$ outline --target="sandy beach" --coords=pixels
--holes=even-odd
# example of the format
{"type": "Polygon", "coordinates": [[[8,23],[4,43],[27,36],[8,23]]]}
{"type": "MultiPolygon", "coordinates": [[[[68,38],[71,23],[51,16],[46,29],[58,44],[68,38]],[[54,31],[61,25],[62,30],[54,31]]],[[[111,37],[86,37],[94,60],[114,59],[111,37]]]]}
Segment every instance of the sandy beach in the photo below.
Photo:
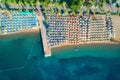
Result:
{"type": "Polygon", "coordinates": [[[114,39],[119,42],[120,42],[120,17],[118,16],[114,16],[116,15],[112,16],[111,15],[113,24],[114,35],[114,39]]]}
{"type": "Polygon", "coordinates": [[[114,37],[113,40],[106,42],[95,42],[81,43],[76,45],[74,44],[75,45],[65,44],[57,45],[53,47],[51,47],[52,49],[60,47],[62,47],[67,46],[65,47],[71,46],[75,46],[83,44],[120,44],[120,24],[119,20],[120,22],[120,17],[118,16],[112,15],[114,16],[111,16],[113,24],[114,37]]]}
{"type": "MultiPolygon", "coordinates": [[[[110,17],[112,17],[113,26],[114,28],[113,27],[114,33],[114,38],[113,39],[117,41],[118,41],[118,42],[109,41],[111,42],[107,41],[109,42],[95,42],[81,43],[76,45],[74,44],[68,44],[64,43],[59,45],[53,46],[51,46],[52,49],[65,46],[67,47],[68,46],[75,46],[83,44],[120,44],[118,43],[119,41],[120,43],[120,25],[119,20],[120,22],[120,17],[118,16],[114,16],[116,15],[110,17]]],[[[3,38],[11,36],[22,35],[27,34],[38,33],[39,32],[39,28],[37,27],[35,27],[35,28],[23,30],[20,30],[16,33],[11,34],[7,34],[1,35],[0,33],[0,37],[3,38]]]]}
{"type": "Polygon", "coordinates": [[[77,46],[85,44],[83,45],[87,44],[91,44],[89,45],[96,44],[120,44],[120,43],[111,41],[109,42],[93,42],[85,43],[75,44],[77,45],[73,44],[64,44],[53,46],[52,45],[51,49],[54,49],[62,47],[77,46]]]}
{"type": "Polygon", "coordinates": [[[37,27],[35,28],[23,30],[19,30],[18,32],[10,34],[0,34],[1,39],[2,38],[14,36],[18,35],[22,35],[29,34],[38,33],[39,32],[39,28],[37,27]]]}

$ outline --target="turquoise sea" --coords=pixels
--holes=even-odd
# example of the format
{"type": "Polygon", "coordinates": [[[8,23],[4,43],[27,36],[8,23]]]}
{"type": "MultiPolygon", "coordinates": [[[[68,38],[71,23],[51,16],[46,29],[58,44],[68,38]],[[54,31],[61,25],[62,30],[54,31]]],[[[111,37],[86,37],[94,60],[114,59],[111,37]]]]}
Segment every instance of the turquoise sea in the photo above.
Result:
{"type": "Polygon", "coordinates": [[[6,36],[1,36],[0,39],[0,80],[120,80],[120,45],[118,44],[84,44],[77,46],[78,50],[76,52],[75,50],[75,46],[67,46],[65,47],[52,49],[52,56],[47,58],[44,57],[43,54],[44,55],[42,47],[41,36],[40,37],[39,33],[25,33],[23,34],[12,35],[6,36]]]}

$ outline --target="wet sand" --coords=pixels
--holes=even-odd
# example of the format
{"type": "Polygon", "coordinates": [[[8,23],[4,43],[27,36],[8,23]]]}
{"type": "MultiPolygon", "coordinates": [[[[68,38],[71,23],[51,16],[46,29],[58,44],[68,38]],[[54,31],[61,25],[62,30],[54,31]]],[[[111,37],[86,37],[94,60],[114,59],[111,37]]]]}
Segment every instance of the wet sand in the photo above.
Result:
{"type": "Polygon", "coordinates": [[[120,44],[120,43],[111,41],[109,42],[93,42],[85,43],[75,44],[69,45],[71,44],[63,44],[50,47],[53,49],[64,47],[75,46],[83,45],[86,44],[84,45],[88,44],[86,45],[90,44],[88,45],[95,44],[120,44]]]}

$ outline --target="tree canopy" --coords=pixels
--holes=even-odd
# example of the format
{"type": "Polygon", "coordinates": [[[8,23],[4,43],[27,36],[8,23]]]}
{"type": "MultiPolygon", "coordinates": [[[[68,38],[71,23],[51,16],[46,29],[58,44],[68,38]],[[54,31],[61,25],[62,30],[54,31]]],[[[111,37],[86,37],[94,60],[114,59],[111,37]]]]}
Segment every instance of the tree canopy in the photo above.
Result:
{"type": "Polygon", "coordinates": [[[65,0],[67,4],[71,10],[76,11],[81,7],[84,1],[85,0],[65,0]]]}
{"type": "Polygon", "coordinates": [[[2,3],[11,4],[22,4],[29,5],[33,5],[38,4],[36,3],[40,0],[2,0],[2,3]]]}

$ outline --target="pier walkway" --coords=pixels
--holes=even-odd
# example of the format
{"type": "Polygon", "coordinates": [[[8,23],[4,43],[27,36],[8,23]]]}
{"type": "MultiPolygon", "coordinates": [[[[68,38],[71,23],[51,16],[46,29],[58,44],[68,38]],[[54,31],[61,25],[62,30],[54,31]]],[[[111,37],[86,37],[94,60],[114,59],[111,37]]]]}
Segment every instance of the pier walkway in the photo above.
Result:
{"type": "Polygon", "coordinates": [[[40,27],[42,38],[42,40],[44,52],[45,57],[51,56],[51,49],[49,44],[47,40],[47,37],[45,25],[44,26],[43,21],[45,21],[45,20],[40,10],[40,8],[41,7],[37,6],[38,11],[40,15],[38,15],[39,23],[40,23],[40,27]]]}

